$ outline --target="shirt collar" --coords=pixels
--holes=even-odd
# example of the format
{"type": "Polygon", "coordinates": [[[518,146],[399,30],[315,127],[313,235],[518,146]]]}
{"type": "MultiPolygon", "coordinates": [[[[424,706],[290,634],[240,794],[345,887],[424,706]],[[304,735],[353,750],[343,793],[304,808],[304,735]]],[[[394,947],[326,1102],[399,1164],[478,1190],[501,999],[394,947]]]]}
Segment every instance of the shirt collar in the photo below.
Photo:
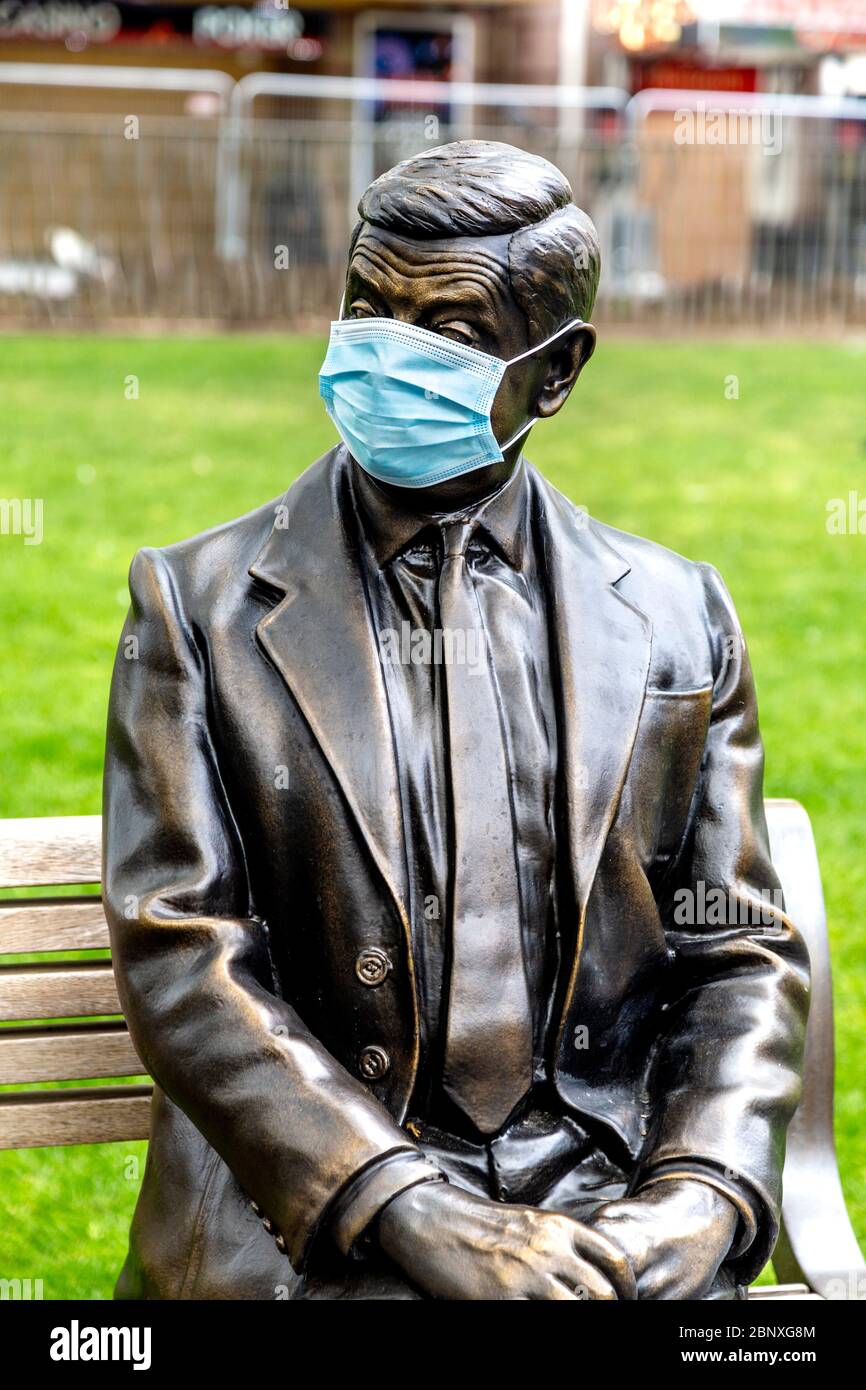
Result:
{"type": "Polygon", "coordinates": [[[350,470],[353,492],[363,528],[380,567],[386,565],[421,532],[439,523],[464,518],[475,519],[480,530],[485,532],[513,568],[521,570],[524,556],[529,513],[529,492],[524,461],[522,456],[512,475],[498,491],[475,506],[452,514],[431,514],[412,507],[398,506],[379,485],[352,460],[350,470]]]}

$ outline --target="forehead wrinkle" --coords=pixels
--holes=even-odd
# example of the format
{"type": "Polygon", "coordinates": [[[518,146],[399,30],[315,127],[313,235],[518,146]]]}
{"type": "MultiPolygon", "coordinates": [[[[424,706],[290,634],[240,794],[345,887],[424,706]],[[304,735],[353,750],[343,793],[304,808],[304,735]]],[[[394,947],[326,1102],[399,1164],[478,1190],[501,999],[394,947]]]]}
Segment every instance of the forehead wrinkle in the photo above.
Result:
{"type": "MultiPolygon", "coordinates": [[[[430,311],[452,312],[456,315],[473,314],[491,324],[497,304],[497,289],[509,291],[510,287],[507,278],[503,285],[496,285],[488,279],[467,274],[464,266],[459,274],[447,277],[445,286],[431,283],[432,277],[427,277],[430,290],[429,301],[423,300],[417,307],[430,311]]],[[[374,273],[368,277],[371,289],[385,300],[400,300],[407,296],[411,297],[408,285],[395,284],[392,280],[381,280],[372,267],[374,273]]]]}
{"type": "Polygon", "coordinates": [[[507,267],[492,253],[481,248],[458,250],[451,246],[431,254],[428,250],[414,263],[401,254],[402,248],[388,245],[378,238],[356,243],[350,269],[360,259],[365,260],[374,271],[395,272],[405,280],[441,278],[450,278],[477,285],[489,293],[492,282],[501,288],[510,290],[510,278],[507,267]]]}

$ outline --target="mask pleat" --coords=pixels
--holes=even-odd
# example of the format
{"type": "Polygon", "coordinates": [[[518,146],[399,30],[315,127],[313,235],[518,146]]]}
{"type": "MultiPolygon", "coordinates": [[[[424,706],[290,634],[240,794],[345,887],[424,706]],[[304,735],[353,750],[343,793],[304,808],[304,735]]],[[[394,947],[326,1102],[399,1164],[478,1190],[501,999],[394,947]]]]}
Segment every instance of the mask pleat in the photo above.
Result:
{"type": "Polygon", "coordinates": [[[373,395],[365,382],[359,382],[346,378],[341,378],[332,384],[333,399],[340,402],[341,408],[352,412],[372,429],[379,430],[390,425],[404,431],[407,422],[413,425],[423,421],[425,428],[451,426],[457,432],[468,429],[473,432],[483,427],[487,418],[485,413],[473,411],[441,398],[432,403],[423,395],[410,397],[398,390],[390,391],[386,389],[373,395]]]}

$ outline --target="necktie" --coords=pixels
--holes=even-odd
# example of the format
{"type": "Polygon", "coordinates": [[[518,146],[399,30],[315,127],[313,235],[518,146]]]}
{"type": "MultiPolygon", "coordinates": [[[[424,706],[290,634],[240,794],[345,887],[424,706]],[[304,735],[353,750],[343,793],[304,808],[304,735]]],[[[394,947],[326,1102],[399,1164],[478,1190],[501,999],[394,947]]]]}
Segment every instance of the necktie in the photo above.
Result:
{"type": "Polygon", "coordinates": [[[445,1090],[484,1135],[497,1131],[532,1083],[532,1023],[522,949],[520,906],[508,772],[496,684],[481,611],[465,552],[475,523],[455,522],[443,526],[444,556],[439,582],[439,612],[444,641],[450,775],[453,808],[454,858],[451,964],[443,1082],[445,1090]]]}

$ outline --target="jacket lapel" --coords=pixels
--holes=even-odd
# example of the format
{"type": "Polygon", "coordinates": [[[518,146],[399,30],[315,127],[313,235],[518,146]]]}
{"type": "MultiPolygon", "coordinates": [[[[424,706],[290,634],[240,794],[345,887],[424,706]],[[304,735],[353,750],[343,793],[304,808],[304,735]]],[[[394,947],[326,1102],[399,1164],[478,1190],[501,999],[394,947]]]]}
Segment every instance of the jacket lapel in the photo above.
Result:
{"type": "Polygon", "coordinates": [[[564,766],[563,785],[570,863],[578,921],[574,959],[563,1010],[566,1017],[579,966],[587,904],[607,837],[616,814],[633,747],[644,699],[650,661],[652,626],[650,619],[615,588],[630,567],[595,528],[593,522],[535,474],[542,512],[547,576],[552,595],[555,642],[558,651],[564,766]]]}
{"type": "Polygon", "coordinates": [[[257,624],[257,639],[287,684],[336,777],[397,908],[408,940],[406,901],[406,858],[392,733],[376,638],[370,623],[361,574],[351,535],[350,503],[345,495],[341,445],[314,464],[291,488],[276,511],[275,527],[248,572],[285,595],[257,624]]]}

